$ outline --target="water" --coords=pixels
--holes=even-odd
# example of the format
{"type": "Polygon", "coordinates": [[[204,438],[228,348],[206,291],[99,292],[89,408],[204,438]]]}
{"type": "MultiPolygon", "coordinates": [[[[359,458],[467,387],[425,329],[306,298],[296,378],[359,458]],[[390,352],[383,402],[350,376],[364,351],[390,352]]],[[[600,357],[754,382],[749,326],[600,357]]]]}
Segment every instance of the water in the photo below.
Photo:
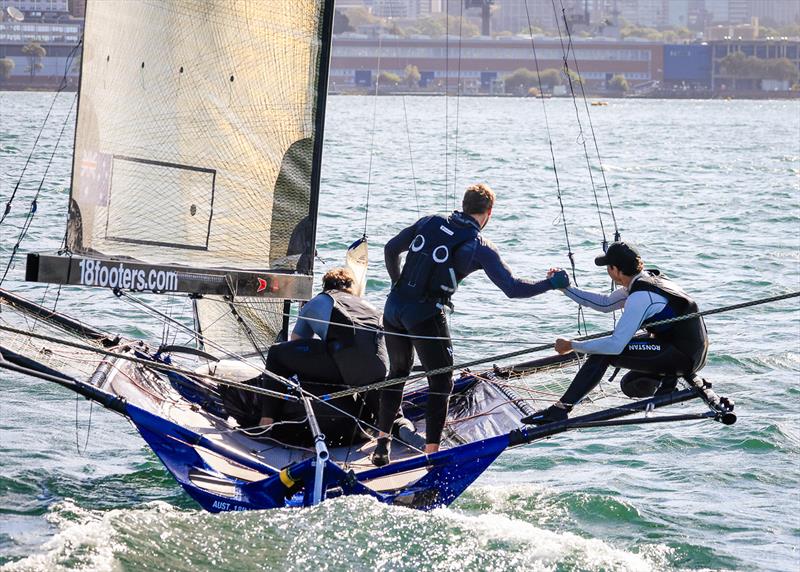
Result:
{"type": "MultiPolygon", "coordinates": [[[[800,310],[795,300],[708,318],[712,354],[704,373],[720,393],[736,399],[739,422],[733,427],[704,423],[584,431],[506,453],[451,508],[425,513],[384,506],[365,498],[340,499],[312,509],[214,515],[201,512],[168,475],[134,430],[119,418],[49,384],[4,374],[0,402],[0,567],[4,570],[217,569],[378,570],[797,570],[800,565],[800,405],[800,310]]],[[[365,223],[367,181],[370,187],[367,226],[372,252],[368,298],[380,305],[389,285],[380,254],[385,241],[420,214],[450,209],[468,183],[485,180],[499,193],[487,233],[519,276],[541,277],[548,267],[569,265],[543,113],[550,128],[578,281],[584,288],[607,289],[607,277],[591,263],[603,240],[572,102],[481,98],[449,101],[449,138],[445,145],[445,99],[416,97],[400,98],[330,97],[329,102],[318,243],[323,269],[341,263],[346,245],[360,236],[365,223]],[[378,106],[371,178],[368,174],[373,104],[378,106]],[[409,138],[416,180],[409,165],[409,138]]],[[[800,289],[800,106],[797,101],[614,101],[590,112],[622,237],[638,244],[647,262],[675,277],[693,293],[703,309],[800,289]]],[[[554,292],[529,300],[506,300],[483,275],[472,275],[457,294],[453,326],[457,361],[518,348],[508,341],[536,344],[576,333],[575,306],[554,292]],[[498,343],[468,341],[478,336],[498,343]]],[[[22,168],[53,94],[0,93],[0,197],[5,203],[22,168]]],[[[23,251],[57,249],[63,235],[72,138],[69,128],[56,152],[23,251]]],[[[89,322],[130,335],[160,339],[161,327],[104,291],[65,289],[59,308],[78,312],[89,322]]],[[[46,130],[8,220],[0,230],[4,266],[72,101],[65,93],[55,105],[52,128],[46,130]]],[[[611,238],[614,230],[600,172],[592,161],[605,232],[611,238]]],[[[610,317],[586,313],[589,331],[609,329],[610,317]]],[[[159,298],[157,303],[184,315],[187,307],[179,299],[159,298]]],[[[13,266],[5,286],[21,288],[22,263],[13,266]]],[[[55,288],[25,285],[25,289],[52,302],[55,288]]],[[[588,149],[594,148],[586,115],[581,111],[588,149]]]]}

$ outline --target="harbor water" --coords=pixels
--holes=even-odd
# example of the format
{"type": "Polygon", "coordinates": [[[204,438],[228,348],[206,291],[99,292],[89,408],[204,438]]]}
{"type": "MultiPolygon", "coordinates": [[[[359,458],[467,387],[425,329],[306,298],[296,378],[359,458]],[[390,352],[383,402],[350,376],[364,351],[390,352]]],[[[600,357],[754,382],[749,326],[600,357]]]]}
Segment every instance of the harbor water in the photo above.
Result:
{"type": "MultiPolygon", "coordinates": [[[[735,402],[739,420],[734,426],[702,422],[584,430],[504,453],[453,506],[424,513],[351,496],[310,508],[210,515],[185,495],[137,433],[125,420],[51,383],[0,373],[0,570],[498,570],[742,570],[795,571],[800,569],[800,304],[797,299],[708,317],[711,357],[701,374],[735,402]]],[[[639,248],[647,264],[674,278],[693,294],[703,310],[800,289],[800,101],[612,100],[602,108],[556,99],[331,96],[328,100],[316,264],[317,273],[343,262],[346,247],[366,231],[371,248],[367,298],[381,306],[390,286],[381,251],[388,238],[424,214],[454,210],[466,185],[486,181],[498,194],[493,216],[485,231],[516,275],[540,280],[550,266],[568,267],[571,248],[579,286],[604,291],[609,277],[592,263],[605,237],[612,240],[616,229],[639,248]]],[[[7,203],[24,168],[26,172],[0,233],[0,270],[4,271],[41,183],[35,214],[2,286],[53,304],[91,324],[132,337],[161,341],[163,325],[103,290],[24,284],[24,252],[58,250],[64,234],[71,167],[75,94],[59,94],[27,168],[26,163],[55,94],[0,92],[0,202],[7,203]]],[[[552,292],[527,300],[507,300],[483,274],[474,274],[459,287],[451,320],[456,363],[578,335],[576,307],[561,294],[552,292]]],[[[184,296],[149,297],[172,316],[188,318],[190,308],[184,296]]],[[[612,316],[586,312],[588,333],[612,328],[612,316]]]]}

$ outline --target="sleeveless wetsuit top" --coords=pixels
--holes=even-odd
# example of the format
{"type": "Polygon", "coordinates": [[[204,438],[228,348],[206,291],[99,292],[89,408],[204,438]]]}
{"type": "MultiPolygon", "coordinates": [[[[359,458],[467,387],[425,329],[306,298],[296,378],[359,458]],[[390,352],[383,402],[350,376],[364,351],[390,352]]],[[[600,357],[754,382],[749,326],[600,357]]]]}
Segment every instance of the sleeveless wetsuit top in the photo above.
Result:
{"type": "Polygon", "coordinates": [[[459,286],[454,262],[454,252],[467,241],[475,239],[480,231],[471,225],[462,225],[454,224],[450,217],[446,218],[434,214],[421,227],[410,245],[400,277],[394,286],[395,293],[403,300],[418,302],[436,301],[446,305],[459,286]]]}
{"type": "Polygon", "coordinates": [[[674,345],[692,360],[694,372],[698,370],[705,364],[708,346],[708,339],[705,325],[702,317],[698,317],[654,327],[648,327],[648,323],[654,322],[697,312],[698,307],[691,297],[675,283],[663,276],[656,270],[646,270],[631,286],[629,292],[644,291],[656,293],[667,299],[667,304],[662,311],[644,321],[644,327],[650,333],[674,345]]]}

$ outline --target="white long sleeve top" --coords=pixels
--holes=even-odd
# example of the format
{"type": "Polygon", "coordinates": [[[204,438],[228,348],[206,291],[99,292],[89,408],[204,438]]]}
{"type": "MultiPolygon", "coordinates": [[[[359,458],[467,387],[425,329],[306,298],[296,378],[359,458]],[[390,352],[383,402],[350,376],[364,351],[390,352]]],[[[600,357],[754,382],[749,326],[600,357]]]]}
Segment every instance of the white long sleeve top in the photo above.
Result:
{"type": "MultiPolygon", "coordinates": [[[[562,290],[564,294],[577,303],[595,310],[606,313],[621,309],[623,310],[622,316],[617,322],[612,335],[593,340],[572,342],[573,349],[578,352],[592,354],[617,355],[623,351],[626,345],[641,327],[645,320],[657,314],[664,309],[667,303],[667,299],[659,294],[646,291],[638,291],[630,294],[628,288],[622,287],[615,290],[608,295],[585,291],[571,287],[562,290]]],[[[641,272],[633,278],[629,287],[642,276],[641,272]]]]}

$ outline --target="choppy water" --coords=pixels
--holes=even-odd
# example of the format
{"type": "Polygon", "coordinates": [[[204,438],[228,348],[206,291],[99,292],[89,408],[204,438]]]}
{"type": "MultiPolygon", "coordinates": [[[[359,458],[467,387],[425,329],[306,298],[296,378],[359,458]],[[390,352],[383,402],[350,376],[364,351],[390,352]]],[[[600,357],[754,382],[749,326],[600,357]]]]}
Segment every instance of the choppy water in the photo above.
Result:
{"type": "MultiPolygon", "coordinates": [[[[452,508],[425,513],[384,506],[362,497],[337,500],[312,509],[214,515],[202,512],[185,496],[131,427],[50,384],[1,374],[0,395],[0,568],[5,570],[106,569],[491,570],[797,570],[800,566],[800,312],[796,300],[708,318],[712,355],[704,372],[719,392],[736,399],[740,422],[731,428],[709,423],[586,431],[504,454],[452,508]]],[[[590,111],[622,236],[639,244],[646,260],[681,281],[705,309],[800,288],[800,106],[799,102],[615,100],[590,111]]],[[[449,139],[445,146],[445,99],[331,97],[329,103],[318,245],[326,266],[337,264],[364,224],[373,106],[378,109],[367,228],[373,246],[369,298],[380,304],[389,284],[381,259],[382,243],[421,213],[446,210],[469,182],[485,180],[499,193],[494,216],[486,232],[518,275],[538,277],[550,266],[568,264],[541,101],[485,98],[449,101],[449,139]],[[409,166],[410,139],[416,183],[409,166]]],[[[472,276],[458,293],[453,335],[537,343],[575,332],[575,307],[558,294],[510,302],[482,276],[472,276]]],[[[549,100],[546,107],[580,285],[607,289],[607,279],[591,263],[602,238],[571,101],[549,100]]],[[[0,200],[6,201],[22,168],[53,94],[0,93],[0,200]]],[[[44,184],[35,221],[22,250],[56,249],[63,235],[72,138],[69,128],[44,184]]],[[[87,321],[128,334],[159,338],[161,327],[99,290],[67,290],[60,308],[78,310],[87,321]]],[[[3,268],[73,97],[62,95],[7,222],[2,229],[3,268]]],[[[457,360],[508,350],[510,345],[457,341],[457,360]]],[[[610,317],[587,313],[590,330],[608,329],[610,317]]],[[[16,265],[6,286],[18,286],[23,264],[16,265]]],[[[602,205],[606,205],[600,170],[593,169],[602,205]]],[[[607,206],[602,207],[605,232],[614,234],[607,206]]],[[[42,297],[45,287],[25,287],[42,297]]]]}

